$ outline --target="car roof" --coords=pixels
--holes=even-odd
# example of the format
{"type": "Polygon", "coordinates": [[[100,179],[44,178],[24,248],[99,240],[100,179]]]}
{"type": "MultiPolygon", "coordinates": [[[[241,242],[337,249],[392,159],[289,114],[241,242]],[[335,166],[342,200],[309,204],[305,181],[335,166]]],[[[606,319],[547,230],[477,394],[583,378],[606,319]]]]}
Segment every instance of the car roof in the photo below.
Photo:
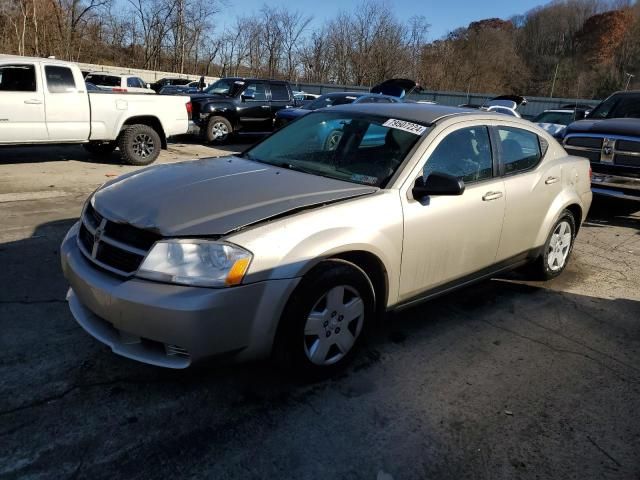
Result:
{"type": "MultiPolygon", "coordinates": [[[[361,103],[342,105],[330,107],[330,111],[344,111],[384,116],[427,124],[432,124],[444,117],[473,114],[478,115],[478,110],[474,109],[469,109],[433,104],[405,103],[400,102],[398,103],[361,103]]],[[[491,115],[488,111],[486,115],[491,115]]]]}
{"type": "Polygon", "coordinates": [[[0,54],[0,60],[7,61],[5,60],[20,62],[45,62],[51,64],[61,64],[67,65],[74,62],[51,58],[37,57],[28,57],[24,56],[12,55],[0,54]]]}

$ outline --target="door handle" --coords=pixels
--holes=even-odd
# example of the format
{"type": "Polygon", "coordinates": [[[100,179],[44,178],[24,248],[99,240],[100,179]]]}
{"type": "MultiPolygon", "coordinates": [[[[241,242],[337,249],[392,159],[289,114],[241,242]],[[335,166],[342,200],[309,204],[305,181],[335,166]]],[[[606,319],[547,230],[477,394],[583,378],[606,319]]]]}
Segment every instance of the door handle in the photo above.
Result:
{"type": "Polygon", "coordinates": [[[38,105],[42,104],[42,101],[38,99],[27,99],[29,100],[24,100],[24,104],[38,105]]]}
{"type": "Polygon", "coordinates": [[[559,181],[559,179],[558,177],[550,176],[545,180],[545,184],[549,185],[555,183],[559,181]]]}
{"type": "Polygon", "coordinates": [[[502,192],[498,192],[490,191],[485,194],[482,198],[483,201],[490,201],[498,199],[502,197],[503,193],[502,192]]]}
{"type": "Polygon", "coordinates": [[[261,108],[265,109],[269,109],[271,107],[268,105],[262,105],[261,108]]]}

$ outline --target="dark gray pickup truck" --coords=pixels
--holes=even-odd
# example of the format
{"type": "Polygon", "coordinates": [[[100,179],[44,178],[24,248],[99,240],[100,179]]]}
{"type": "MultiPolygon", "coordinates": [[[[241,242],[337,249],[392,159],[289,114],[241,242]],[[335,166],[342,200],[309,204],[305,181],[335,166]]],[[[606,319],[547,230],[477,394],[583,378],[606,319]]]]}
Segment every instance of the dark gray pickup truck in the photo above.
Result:
{"type": "Polygon", "coordinates": [[[640,201],[640,91],[616,92],[602,102],[583,120],[572,123],[567,127],[564,139],[564,148],[569,154],[585,157],[590,160],[593,173],[592,180],[592,191],[596,194],[623,198],[640,201]]]}

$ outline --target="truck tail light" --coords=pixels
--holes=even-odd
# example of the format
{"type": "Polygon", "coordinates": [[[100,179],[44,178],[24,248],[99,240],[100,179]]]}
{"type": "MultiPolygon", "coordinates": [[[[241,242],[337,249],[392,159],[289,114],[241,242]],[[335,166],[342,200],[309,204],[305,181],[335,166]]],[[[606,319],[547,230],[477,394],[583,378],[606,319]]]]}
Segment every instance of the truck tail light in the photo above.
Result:
{"type": "Polygon", "coordinates": [[[127,88],[115,87],[111,89],[113,90],[111,91],[116,92],[127,92],[127,88]]]}
{"type": "Polygon", "coordinates": [[[188,119],[191,120],[192,118],[192,103],[190,102],[185,103],[186,109],[188,115],[188,119]]]}

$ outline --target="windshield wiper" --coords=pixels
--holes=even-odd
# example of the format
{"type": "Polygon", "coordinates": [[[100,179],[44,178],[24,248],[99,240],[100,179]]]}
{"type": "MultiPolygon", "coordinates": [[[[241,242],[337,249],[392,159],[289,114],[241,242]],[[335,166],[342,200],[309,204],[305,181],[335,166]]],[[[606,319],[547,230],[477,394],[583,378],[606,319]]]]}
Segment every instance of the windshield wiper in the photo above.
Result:
{"type": "Polygon", "coordinates": [[[297,171],[304,173],[316,175],[318,175],[318,173],[312,170],[306,169],[302,167],[293,164],[285,161],[286,162],[278,162],[272,163],[272,165],[290,170],[297,171]]]}

